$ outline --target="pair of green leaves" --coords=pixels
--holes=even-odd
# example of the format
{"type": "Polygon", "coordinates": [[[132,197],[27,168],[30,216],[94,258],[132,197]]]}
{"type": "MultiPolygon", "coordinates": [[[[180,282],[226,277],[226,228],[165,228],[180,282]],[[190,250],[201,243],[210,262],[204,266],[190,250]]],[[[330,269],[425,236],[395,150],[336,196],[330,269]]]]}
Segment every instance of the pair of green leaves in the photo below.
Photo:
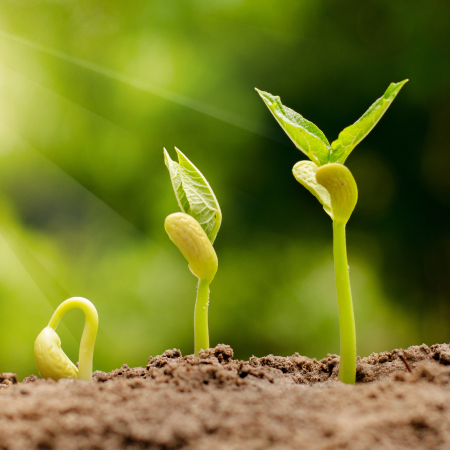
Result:
{"type": "Polygon", "coordinates": [[[318,166],[335,162],[343,164],[351,152],[367,135],[382,117],[402,87],[408,80],[397,83],[391,83],[382,97],[376,100],[358,121],[343,130],[335,141],[330,145],[323,132],[314,124],[296,112],[282,104],[280,98],[269,93],[256,89],[263,100],[275,118],[296,146],[300,150],[312,161],[318,166]]]}
{"type": "Polygon", "coordinates": [[[197,168],[179,149],[175,148],[179,162],[173,161],[166,150],[164,150],[165,163],[169,171],[173,188],[178,204],[183,212],[193,217],[200,225],[205,232],[212,244],[213,243],[219,230],[222,218],[222,214],[217,200],[207,180],[197,168]]]}
{"type": "Polygon", "coordinates": [[[331,163],[338,163],[343,164],[352,151],[369,133],[382,117],[402,87],[409,80],[404,80],[398,83],[391,83],[382,97],[376,100],[364,114],[352,125],[345,128],[331,145],[322,131],[314,124],[296,112],[282,104],[280,98],[269,93],[256,89],[259,94],[277,121],[298,149],[302,151],[311,161],[301,161],[294,166],[293,171],[295,178],[313,194],[321,203],[327,213],[333,218],[330,195],[326,188],[317,182],[316,175],[319,167],[331,163]]]}

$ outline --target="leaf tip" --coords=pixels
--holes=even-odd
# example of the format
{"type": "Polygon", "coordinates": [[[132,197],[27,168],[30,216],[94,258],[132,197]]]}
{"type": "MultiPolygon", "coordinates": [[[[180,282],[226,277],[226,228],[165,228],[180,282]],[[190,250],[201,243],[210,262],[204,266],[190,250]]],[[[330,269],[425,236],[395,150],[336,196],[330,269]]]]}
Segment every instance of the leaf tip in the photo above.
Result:
{"type": "Polygon", "coordinates": [[[392,83],[399,89],[401,89],[409,80],[410,79],[405,79],[397,83],[392,83]]]}
{"type": "Polygon", "coordinates": [[[268,94],[266,92],[259,89],[255,87],[256,88],[254,88],[261,97],[264,98],[264,94],[268,94]]]}
{"type": "Polygon", "coordinates": [[[163,148],[164,160],[164,161],[167,167],[170,164],[168,163],[172,161],[169,154],[166,149],[167,148],[163,148]]]}
{"type": "Polygon", "coordinates": [[[177,166],[178,164],[176,161],[172,160],[168,151],[164,148],[164,160],[166,165],[169,169],[170,171],[170,167],[177,166]]]}
{"type": "Polygon", "coordinates": [[[255,89],[266,104],[269,107],[275,104],[277,100],[279,100],[281,99],[277,96],[275,96],[265,91],[259,90],[259,89],[255,87],[255,89]]]}
{"type": "Polygon", "coordinates": [[[406,79],[396,83],[394,81],[390,84],[383,97],[388,100],[393,100],[399,92],[404,85],[410,80],[406,79]]]}
{"type": "Polygon", "coordinates": [[[191,161],[176,147],[175,148],[178,158],[179,164],[183,165],[183,162],[185,162],[189,163],[193,165],[191,161]]]}

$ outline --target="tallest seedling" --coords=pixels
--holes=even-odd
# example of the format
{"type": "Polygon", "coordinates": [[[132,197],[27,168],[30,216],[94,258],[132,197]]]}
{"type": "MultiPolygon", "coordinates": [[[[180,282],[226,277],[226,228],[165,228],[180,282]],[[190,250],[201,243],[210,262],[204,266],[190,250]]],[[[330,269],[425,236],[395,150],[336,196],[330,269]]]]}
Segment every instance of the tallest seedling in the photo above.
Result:
{"type": "Polygon", "coordinates": [[[259,94],[277,121],[298,149],[302,151],[311,161],[299,161],[293,168],[294,177],[317,198],[333,222],[334,259],[339,311],[341,352],[338,379],[348,384],[354,384],[356,375],[356,334],[346,248],[345,227],[356,205],[358,193],[356,183],[349,169],[343,165],[350,153],[367,135],[382,117],[402,87],[408,80],[397,83],[391,83],[383,96],[375,101],[359,120],[343,130],[331,145],[321,130],[296,112],[281,103],[280,97],[258,90],[259,94]]]}

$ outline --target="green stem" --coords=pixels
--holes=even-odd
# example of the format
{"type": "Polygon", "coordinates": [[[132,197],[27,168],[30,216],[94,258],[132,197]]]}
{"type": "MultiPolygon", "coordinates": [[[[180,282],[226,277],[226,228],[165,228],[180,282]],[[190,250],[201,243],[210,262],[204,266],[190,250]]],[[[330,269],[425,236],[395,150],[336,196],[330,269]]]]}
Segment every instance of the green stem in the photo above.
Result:
{"type": "Polygon", "coordinates": [[[204,349],[205,350],[209,348],[208,314],[209,298],[209,281],[207,280],[199,279],[197,290],[197,297],[195,306],[194,321],[194,342],[195,356],[198,356],[199,350],[204,349]]]}
{"type": "Polygon", "coordinates": [[[74,308],[80,308],[84,313],[86,319],[79,350],[79,355],[78,378],[89,381],[92,380],[93,356],[95,342],[98,326],[98,315],[95,306],[87,299],[80,297],[73,297],[60,304],[54,313],[48,325],[50,327],[55,329],[66,312],[74,308]]]}
{"type": "Polygon", "coordinates": [[[347,258],[345,230],[345,223],[333,221],[334,253],[335,272],[338,300],[340,328],[340,353],[339,380],[347,384],[354,384],[356,376],[356,337],[354,316],[351,292],[348,263],[347,258]]]}

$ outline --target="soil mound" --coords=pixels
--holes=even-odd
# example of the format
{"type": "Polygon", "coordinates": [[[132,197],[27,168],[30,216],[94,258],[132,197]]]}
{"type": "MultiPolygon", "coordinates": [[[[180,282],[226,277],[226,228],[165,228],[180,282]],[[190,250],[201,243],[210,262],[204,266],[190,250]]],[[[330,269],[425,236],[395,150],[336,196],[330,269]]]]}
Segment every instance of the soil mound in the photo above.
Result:
{"type": "Polygon", "coordinates": [[[0,374],[0,450],[39,449],[184,449],[188,450],[325,449],[450,449],[450,347],[446,344],[429,347],[425,345],[375,354],[358,360],[356,386],[348,386],[337,381],[339,357],[333,354],[319,361],[295,354],[288,358],[270,355],[262,358],[251,357],[249,361],[234,360],[231,347],[221,344],[200,354],[197,359],[191,355],[183,357],[178,349],[168,350],[162,355],[150,358],[147,367],[130,368],[126,365],[109,373],[95,372],[93,382],[62,380],[58,382],[40,380],[32,375],[19,384],[14,374],[0,374]]]}

